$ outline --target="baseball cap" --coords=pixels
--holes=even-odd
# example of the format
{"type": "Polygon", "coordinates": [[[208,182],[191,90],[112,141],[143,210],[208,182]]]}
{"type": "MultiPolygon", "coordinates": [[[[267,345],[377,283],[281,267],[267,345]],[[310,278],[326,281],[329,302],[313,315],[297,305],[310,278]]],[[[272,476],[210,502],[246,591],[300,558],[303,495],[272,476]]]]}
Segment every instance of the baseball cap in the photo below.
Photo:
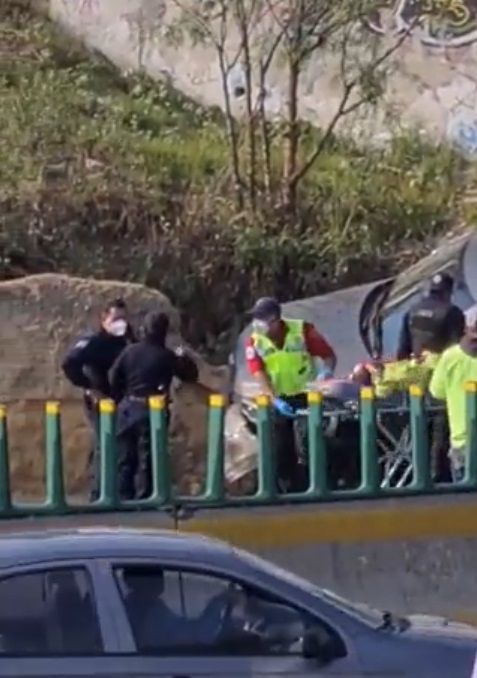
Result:
{"type": "Polygon", "coordinates": [[[250,312],[254,319],[259,320],[267,320],[275,317],[280,319],[281,313],[281,308],[279,303],[274,297],[263,297],[258,299],[250,312]]]}
{"type": "Polygon", "coordinates": [[[454,285],[454,281],[451,275],[445,272],[437,273],[430,279],[429,285],[430,292],[448,292],[452,291],[454,285]]]}

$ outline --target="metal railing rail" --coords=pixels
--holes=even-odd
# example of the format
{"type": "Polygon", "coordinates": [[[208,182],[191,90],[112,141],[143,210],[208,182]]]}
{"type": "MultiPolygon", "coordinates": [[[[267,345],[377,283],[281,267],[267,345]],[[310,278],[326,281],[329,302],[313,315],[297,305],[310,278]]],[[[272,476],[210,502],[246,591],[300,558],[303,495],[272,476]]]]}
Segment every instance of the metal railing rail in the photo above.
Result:
{"type": "Polygon", "coordinates": [[[435,484],[431,475],[425,394],[419,386],[412,386],[409,392],[409,415],[412,443],[412,481],[405,487],[382,487],[380,480],[377,434],[377,405],[373,388],[361,389],[359,420],[361,483],[356,489],[332,489],[328,486],[326,441],[323,432],[323,396],[318,392],[309,392],[307,420],[309,485],[303,493],[279,494],[277,490],[272,430],[272,412],[270,400],[265,394],[257,397],[257,432],[259,446],[256,493],[245,496],[232,496],[227,492],[224,474],[225,448],[224,429],[226,398],[218,394],[210,396],[209,407],[207,457],[203,493],[197,496],[176,495],[173,488],[168,441],[166,402],[160,395],[149,400],[152,467],[152,494],[147,500],[121,501],[118,496],[115,420],[115,405],[111,400],[100,401],[100,496],[96,502],[80,503],[69,501],[65,489],[61,428],[61,407],[59,402],[47,402],[45,407],[46,449],[46,495],[43,503],[17,503],[12,500],[11,489],[7,410],[5,406],[0,406],[0,518],[48,515],[57,516],[78,513],[142,510],[174,510],[180,507],[193,509],[235,507],[255,505],[284,505],[294,503],[313,503],[327,501],[365,499],[477,491],[477,381],[466,384],[467,444],[465,480],[458,484],[435,484]]]}

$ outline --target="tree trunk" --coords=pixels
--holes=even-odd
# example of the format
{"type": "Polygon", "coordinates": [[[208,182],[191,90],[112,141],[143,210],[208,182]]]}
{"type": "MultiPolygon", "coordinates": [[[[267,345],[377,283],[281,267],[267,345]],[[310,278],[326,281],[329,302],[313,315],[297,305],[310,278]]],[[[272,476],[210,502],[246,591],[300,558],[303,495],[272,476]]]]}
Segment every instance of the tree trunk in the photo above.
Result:
{"type": "Polygon", "coordinates": [[[225,57],[224,48],[218,49],[219,64],[221,75],[221,81],[223,90],[227,129],[229,140],[232,165],[237,204],[238,208],[242,210],[244,205],[243,190],[243,186],[240,169],[239,148],[238,138],[235,121],[232,112],[228,79],[228,70],[225,57]]]}
{"type": "Polygon", "coordinates": [[[260,65],[259,102],[258,113],[260,117],[261,147],[263,171],[263,179],[266,198],[268,204],[272,203],[272,180],[271,157],[271,146],[269,130],[267,123],[265,103],[266,91],[265,83],[266,75],[266,71],[263,64],[260,65]]]}
{"type": "Polygon", "coordinates": [[[291,212],[295,212],[296,208],[296,184],[292,179],[295,175],[297,169],[298,157],[299,135],[298,106],[298,91],[301,68],[300,63],[292,53],[289,58],[288,87],[287,110],[287,128],[284,143],[283,189],[283,198],[285,205],[291,212]]]}
{"type": "Polygon", "coordinates": [[[254,212],[256,209],[256,197],[257,193],[256,178],[257,160],[255,126],[255,118],[253,109],[252,90],[252,70],[247,17],[242,6],[240,14],[240,22],[241,38],[244,60],[244,65],[246,92],[247,125],[248,139],[248,173],[250,205],[254,212]]]}

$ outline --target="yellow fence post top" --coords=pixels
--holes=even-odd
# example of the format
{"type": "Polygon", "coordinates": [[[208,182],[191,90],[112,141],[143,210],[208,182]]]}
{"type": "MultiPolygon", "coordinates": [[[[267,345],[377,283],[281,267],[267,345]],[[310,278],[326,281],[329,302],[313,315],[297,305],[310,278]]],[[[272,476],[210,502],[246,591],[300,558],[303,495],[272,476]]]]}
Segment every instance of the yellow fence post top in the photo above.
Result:
{"type": "Polygon", "coordinates": [[[374,400],[375,396],[374,388],[370,387],[362,387],[360,393],[361,399],[364,400],[374,400]]]}
{"type": "Polygon", "coordinates": [[[309,391],[307,394],[307,401],[309,405],[317,405],[321,404],[323,400],[323,396],[321,392],[319,391],[309,391]]]}
{"type": "Polygon", "coordinates": [[[477,393],[477,382],[473,381],[467,381],[465,385],[465,391],[468,393],[477,393]]]}
{"type": "Polygon", "coordinates": [[[269,395],[265,394],[261,394],[256,397],[256,402],[257,406],[262,408],[267,407],[270,405],[271,399],[269,395]]]}
{"type": "Polygon", "coordinates": [[[152,410],[161,410],[165,409],[166,403],[166,399],[164,395],[158,395],[154,396],[149,397],[149,408],[152,410]]]}
{"type": "Polygon", "coordinates": [[[225,406],[225,396],[221,394],[211,394],[209,398],[209,406],[212,408],[224,408],[225,406]]]}
{"type": "Polygon", "coordinates": [[[46,414],[49,415],[59,415],[60,411],[60,402],[56,401],[47,401],[45,406],[46,414]]]}
{"type": "Polygon", "coordinates": [[[110,414],[114,413],[115,409],[115,404],[113,400],[109,399],[101,399],[99,405],[99,410],[101,414],[110,414]]]}
{"type": "Polygon", "coordinates": [[[2,404],[0,404],[0,419],[5,419],[7,415],[7,410],[6,405],[2,404]]]}
{"type": "Polygon", "coordinates": [[[422,387],[416,384],[414,384],[410,386],[409,391],[410,395],[416,397],[423,397],[424,393],[424,391],[422,387]]]}

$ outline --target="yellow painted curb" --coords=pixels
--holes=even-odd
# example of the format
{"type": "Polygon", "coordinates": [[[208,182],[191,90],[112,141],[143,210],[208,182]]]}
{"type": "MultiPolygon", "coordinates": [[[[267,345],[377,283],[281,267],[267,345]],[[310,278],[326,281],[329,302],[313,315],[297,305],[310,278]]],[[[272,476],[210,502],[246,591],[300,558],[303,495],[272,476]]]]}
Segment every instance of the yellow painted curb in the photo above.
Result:
{"type": "Polygon", "coordinates": [[[179,528],[187,532],[200,533],[228,541],[243,548],[285,548],[330,543],[344,543],[435,538],[436,539],[477,536],[477,501],[454,505],[449,496],[449,503],[444,502],[433,506],[401,506],[381,508],[350,509],[316,508],[312,510],[305,510],[289,507],[266,513],[252,509],[237,510],[237,516],[225,515],[220,511],[210,517],[187,520],[179,528]]]}

